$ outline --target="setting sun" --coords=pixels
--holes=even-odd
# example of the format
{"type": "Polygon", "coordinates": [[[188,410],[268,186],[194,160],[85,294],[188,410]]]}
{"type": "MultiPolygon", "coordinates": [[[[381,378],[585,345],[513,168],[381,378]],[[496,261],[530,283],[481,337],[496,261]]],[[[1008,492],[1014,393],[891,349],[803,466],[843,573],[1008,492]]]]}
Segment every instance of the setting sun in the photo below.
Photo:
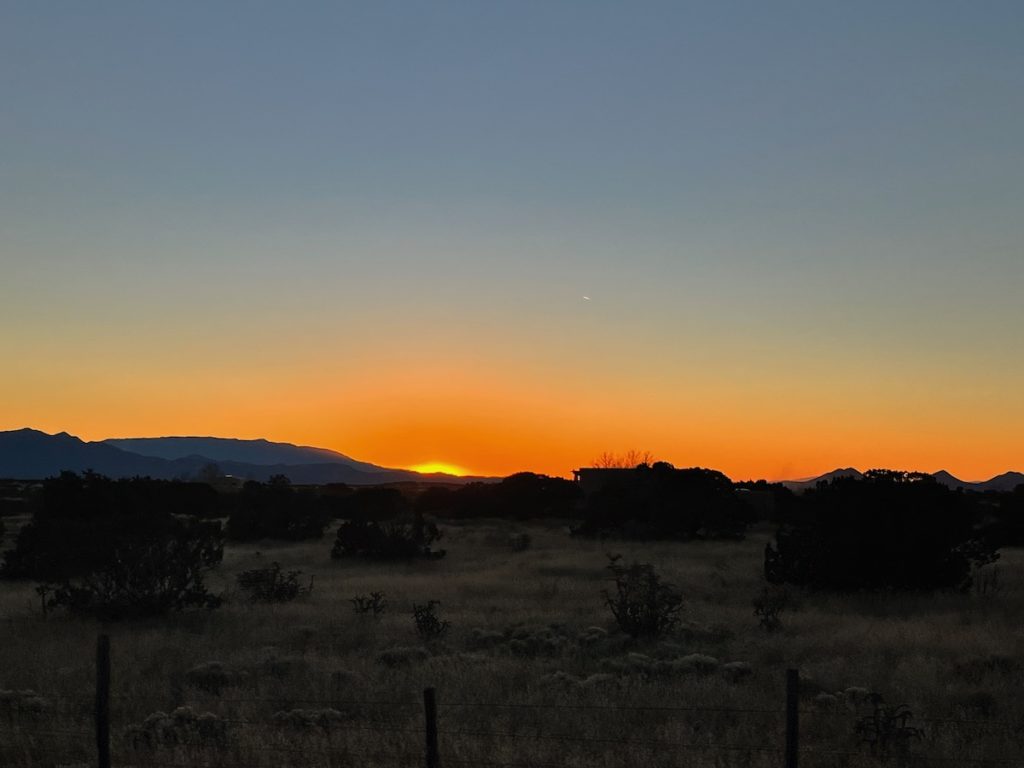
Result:
{"type": "Polygon", "coordinates": [[[442,473],[451,475],[462,476],[471,474],[469,470],[459,466],[442,462],[432,461],[414,465],[407,468],[417,472],[427,474],[438,473],[442,473]]]}

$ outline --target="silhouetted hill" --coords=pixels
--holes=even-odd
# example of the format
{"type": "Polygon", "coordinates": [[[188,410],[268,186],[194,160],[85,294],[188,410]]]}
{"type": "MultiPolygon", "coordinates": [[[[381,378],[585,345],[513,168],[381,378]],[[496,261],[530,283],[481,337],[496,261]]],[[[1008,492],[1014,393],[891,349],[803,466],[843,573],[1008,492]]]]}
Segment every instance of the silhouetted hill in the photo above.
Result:
{"type": "MultiPolygon", "coordinates": [[[[954,490],[961,489],[981,492],[988,491],[1012,491],[1018,486],[1024,483],[1024,473],[1018,472],[1007,472],[985,481],[975,482],[961,480],[944,469],[932,474],[937,482],[954,490]]],[[[801,492],[807,489],[813,488],[820,482],[831,480],[835,478],[852,476],[860,478],[863,474],[854,468],[838,469],[815,478],[793,481],[783,481],[783,485],[796,492],[801,492]]]]}
{"type": "Polygon", "coordinates": [[[52,435],[30,429],[0,432],[0,478],[39,479],[56,475],[65,470],[80,472],[90,469],[113,478],[147,476],[158,479],[193,478],[210,463],[217,464],[223,473],[241,478],[264,481],[277,474],[287,475],[295,484],[347,483],[354,485],[371,485],[405,481],[461,483],[490,478],[458,477],[442,474],[423,474],[407,470],[383,468],[354,460],[332,451],[259,441],[237,441],[214,438],[177,438],[182,442],[161,443],[162,438],[142,442],[164,452],[167,456],[143,455],[117,447],[136,440],[87,442],[66,433],[52,435]],[[188,448],[204,447],[204,442],[219,457],[233,454],[263,459],[260,463],[229,459],[225,460],[190,451],[176,457],[188,448]],[[290,457],[296,460],[291,463],[280,459],[290,457]]]}
{"type": "Polygon", "coordinates": [[[961,488],[969,488],[975,484],[961,480],[945,470],[941,470],[933,474],[936,481],[943,485],[954,490],[961,488]]]}
{"type": "Polygon", "coordinates": [[[80,472],[89,469],[115,477],[147,475],[157,478],[169,478],[173,476],[171,468],[164,461],[127,452],[112,446],[99,443],[88,443],[64,432],[53,435],[30,429],[0,432],[0,477],[27,479],[36,479],[54,475],[63,470],[80,472]]]}
{"type": "Polygon", "coordinates": [[[218,463],[229,462],[257,465],[308,465],[343,464],[366,473],[395,471],[365,462],[358,461],[340,453],[326,449],[267,441],[263,439],[250,440],[210,437],[176,437],[107,439],[104,443],[140,455],[172,460],[187,459],[200,456],[218,463]]]}
{"type": "Polygon", "coordinates": [[[1011,491],[1024,483],[1024,473],[1012,471],[1002,474],[982,483],[974,484],[982,490],[991,491],[1011,491]]]}
{"type": "Polygon", "coordinates": [[[846,477],[862,477],[862,473],[856,468],[839,468],[820,476],[801,480],[791,481],[784,481],[783,485],[796,492],[801,492],[809,488],[814,488],[817,483],[830,481],[837,478],[846,477]]]}

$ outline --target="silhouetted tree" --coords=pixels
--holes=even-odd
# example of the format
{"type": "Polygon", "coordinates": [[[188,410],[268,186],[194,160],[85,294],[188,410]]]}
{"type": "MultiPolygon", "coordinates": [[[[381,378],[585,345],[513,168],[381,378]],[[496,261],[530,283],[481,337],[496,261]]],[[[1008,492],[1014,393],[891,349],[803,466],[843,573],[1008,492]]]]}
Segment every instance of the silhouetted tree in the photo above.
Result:
{"type": "Polygon", "coordinates": [[[512,475],[496,483],[474,482],[455,489],[441,486],[427,489],[416,499],[416,509],[421,512],[455,518],[490,517],[518,519],[541,518],[565,518],[578,516],[578,505],[581,495],[579,486],[573,481],[525,472],[512,475]]]}
{"type": "Polygon", "coordinates": [[[618,454],[611,452],[605,452],[592,461],[591,466],[595,468],[613,468],[624,469],[651,466],[654,462],[654,455],[650,452],[631,449],[622,454],[618,454]]]}
{"type": "Polygon", "coordinates": [[[400,489],[392,487],[362,487],[340,500],[336,510],[337,516],[350,520],[363,521],[383,521],[397,519],[408,515],[411,510],[411,502],[400,489]]]}
{"type": "Polygon", "coordinates": [[[995,560],[995,549],[978,535],[972,505],[963,493],[951,491],[926,474],[873,470],[861,478],[837,478],[804,493],[798,519],[779,528],[775,546],[767,545],[765,555],[765,575],[768,580],[843,590],[887,588],[920,589],[964,587],[970,583],[972,567],[995,560]]]}
{"type": "Polygon", "coordinates": [[[986,531],[990,538],[1003,546],[1024,546],[1024,485],[1020,485],[1013,492],[979,494],[979,504],[982,508],[987,519],[986,531]]]}
{"type": "Polygon", "coordinates": [[[321,538],[332,516],[331,509],[327,500],[311,491],[297,491],[284,475],[275,475],[265,484],[253,481],[246,482],[235,498],[235,504],[227,523],[227,535],[230,540],[247,541],[268,538],[290,540],[321,538]]]}
{"type": "Polygon", "coordinates": [[[604,487],[589,496],[584,509],[584,522],[574,532],[583,535],[615,535],[636,538],[692,539],[697,538],[740,538],[754,516],[751,509],[740,500],[729,478],[717,471],[699,468],[677,469],[664,462],[658,462],[649,467],[640,467],[634,472],[610,475],[604,487]]]}

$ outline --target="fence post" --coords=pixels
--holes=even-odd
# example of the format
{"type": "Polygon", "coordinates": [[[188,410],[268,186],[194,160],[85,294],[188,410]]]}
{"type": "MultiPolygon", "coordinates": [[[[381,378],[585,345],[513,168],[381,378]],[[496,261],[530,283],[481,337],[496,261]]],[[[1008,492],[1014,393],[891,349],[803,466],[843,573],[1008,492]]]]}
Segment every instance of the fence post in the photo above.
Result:
{"type": "Polygon", "coordinates": [[[424,693],[424,700],[426,735],[426,768],[439,768],[440,764],[438,745],[437,716],[436,693],[434,688],[425,688],[424,693]]]}
{"type": "Polygon", "coordinates": [[[98,768],[111,768],[110,756],[109,715],[111,671],[110,666],[110,641],[108,635],[102,634],[97,637],[96,662],[96,689],[95,712],[96,737],[98,768]]]}
{"type": "Polygon", "coordinates": [[[785,755],[785,768],[798,768],[799,742],[799,671],[795,669],[788,669],[786,673],[786,732],[785,755]]]}

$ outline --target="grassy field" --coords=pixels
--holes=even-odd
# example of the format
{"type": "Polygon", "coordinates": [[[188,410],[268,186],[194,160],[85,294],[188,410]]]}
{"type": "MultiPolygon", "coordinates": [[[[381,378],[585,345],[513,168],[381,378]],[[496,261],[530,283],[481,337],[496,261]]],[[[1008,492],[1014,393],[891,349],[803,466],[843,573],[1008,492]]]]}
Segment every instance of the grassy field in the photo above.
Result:
{"type": "MultiPolygon", "coordinates": [[[[444,560],[396,565],[329,560],[330,538],[315,543],[230,546],[210,585],[228,599],[219,611],[107,627],[112,642],[114,763],[123,766],[393,766],[422,764],[422,689],[437,688],[442,765],[602,766],[782,766],[784,670],[796,666],[804,677],[802,727],[803,766],[870,766],[884,764],[853,731],[858,717],[873,711],[864,694],[877,691],[891,704],[907,704],[923,736],[910,742],[911,765],[1024,765],[1024,632],[1024,551],[1004,551],[999,566],[1002,589],[995,595],[835,595],[795,593],[796,606],[782,615],[783,628],[771,634],[759,627],[750,604],[762,587],[761,558],[769,533],[757,530],[743,542],[635,543],[572,539],[561,526],[478,521],[445,525],[444,560]],[[616,632],[603,601],[608,550],[654,565],[685,594],[684,619],[670,637],[639,643],[616,632]],[[236,573],[273,562],[315,577],[314,593],[291,604],[252,605],[235,592],[236,573]],[[425,644],[414,631],[411,606],[441,600],[439,614],[452,625],[444,639],[425,644]],[[373,591],[385,591],[390,607],[381,617],[354,614],[349,598],[373,591]],[[508,538],[520,530],[533,537],[529,550],[514,552],[508,538]]],[[[0,700],[0,763],[6,766],[89,765],[96,623],[41,613],[30,584],[0,584],[3,660],[0,700]]]]}

